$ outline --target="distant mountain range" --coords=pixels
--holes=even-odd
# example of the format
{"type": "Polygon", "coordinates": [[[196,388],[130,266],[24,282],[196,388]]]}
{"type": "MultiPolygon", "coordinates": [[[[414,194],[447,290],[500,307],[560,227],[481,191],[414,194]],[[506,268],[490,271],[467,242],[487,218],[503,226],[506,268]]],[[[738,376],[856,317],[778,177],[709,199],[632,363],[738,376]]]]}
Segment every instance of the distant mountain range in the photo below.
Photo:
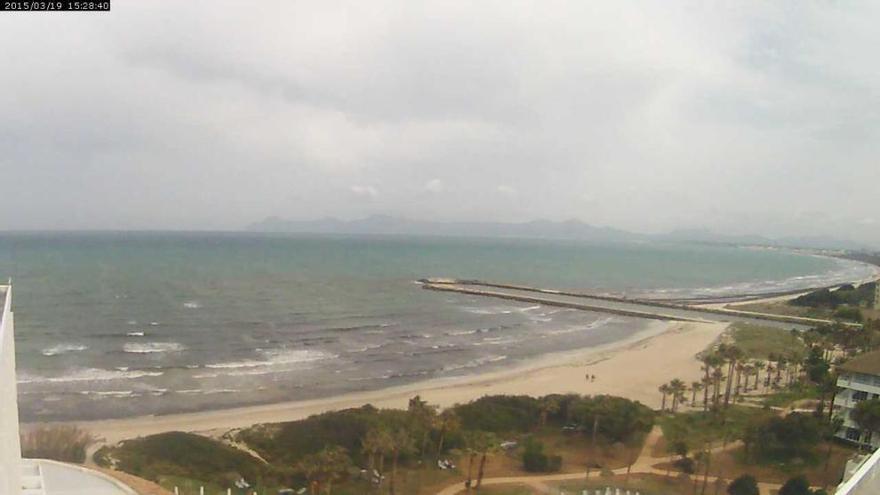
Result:
{"type": "Polygon", "coordinates": [[[285,220],[277,217],[270,217],[248,226],[246,230],[254,232],[337,234],[391,235],[516,238],[536,238],[563,239],[604,242],[660,241],[742,245],[754,245],[839,250],[861,250],[869,248],[859,243],[822,236],[770,238],[756,235],[728,235],[715,233],[707,229],[678,230],[664,234],[643,234],[607,227],[598,227],[576,220],[561,221],[537,220],[519,223],[485,222],[440,222],[415,220],[383,215],[374,215],[362,219],[354,220],[343,220],[332,218],[302,221],[285,220]]]}

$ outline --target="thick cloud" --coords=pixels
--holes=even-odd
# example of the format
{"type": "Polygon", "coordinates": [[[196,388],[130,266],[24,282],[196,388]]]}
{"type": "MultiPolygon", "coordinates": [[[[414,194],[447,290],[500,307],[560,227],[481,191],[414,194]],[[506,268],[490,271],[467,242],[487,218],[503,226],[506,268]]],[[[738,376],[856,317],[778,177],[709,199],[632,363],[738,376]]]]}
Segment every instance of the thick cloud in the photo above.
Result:
{"type": "Polygon", "coordinates": [[[331,216],[350,218],[379,213],[426,219],[530,220],[571,218],[646,232],[704,226],[720,231],[777,235],[827,234],[880,244],[879,217],[880,70],[873,53],[880,44],[880,5],[874,2],[601,2],[391,2],[259,2],[257,7],[221,0],[182,2],[115,2],[111,14],[0,14],[0,145],[0,166],[6,207],[0,209],[0,229],[80,228],[234,229],[269,215],[298,219],[331,216]]]}

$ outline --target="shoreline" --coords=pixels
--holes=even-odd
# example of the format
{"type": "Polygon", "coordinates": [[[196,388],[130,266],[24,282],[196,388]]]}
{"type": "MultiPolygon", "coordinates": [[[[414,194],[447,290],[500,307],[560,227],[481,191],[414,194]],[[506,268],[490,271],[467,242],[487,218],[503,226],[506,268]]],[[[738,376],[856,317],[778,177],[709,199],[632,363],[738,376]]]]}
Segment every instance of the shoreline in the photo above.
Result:
{"type": "Polygon", "coordinates": [[[471,401],[485,395],[510,394],[539,396],[555,393],[577,393],[586,395],[611,394],[638,400],[650,407],[659,407],[660,397],[656,387],[678,377],[686,382],[700,378],[697,354],[716,341],[728,327],[726,323],[678,322],[655,322],[646,329],[626,339],[600,346],[543,355],[511,368],[454,378],[437,378],[405,385],[370,391],[349,393],[324,398],[155,416],[144,416],[106,420],[26,423],[24,429],[53,424],[74,424],[98,436],[102,443],[114,444],[122,440],[171,431],[187,431],[216,437],[230,430],[247,427],[257,424],[291,421],[328,411],[360,407],[367,404],[380,408],[405,408],[411,396],[419,395],[430,403],[444,407],[471,401]],[[596,375],[596,381],[588,382],[585,378],[587,373],[596,375]]]}
{"type": "MultiPolygon", "coordinates": [[[[188,431],[216,437],[230,430],[259,424],[299,420],[322,412],[359,407],[368,404],[381,408],[405,408],[409,399],[417,394],[430,403],[444,408],[494,394],[519,394],[537,396],[555,393],[610,394],[637,400],[656,409],[661,403],[656,387],[678,377],[686,382],[701,379],[696,355],[718,340],[730,325],[726,322],[688,321],[655,321],[646,328],[627,338],[602,345],[540,355],[506,368],[458,377],[436,378],[390,387],[302,400],[294,400],[199,411],[95,420],[45,421],[22,423],[23,429],[59,424],[75,424],[97,435],[103,443],[116,443],[121,440],[171,431],[188,431]],[[584,373],[596,374],[596,382],[586,382],[584,373]]],[[[811,288],[783,294],[750,294],[755,299],[691,304],[695,308],[784,300],[817,289],[811,288]]],[[[875,267],[872,275],[853,283],[858,284],[878,280],[880,269],[875,267]]]]}

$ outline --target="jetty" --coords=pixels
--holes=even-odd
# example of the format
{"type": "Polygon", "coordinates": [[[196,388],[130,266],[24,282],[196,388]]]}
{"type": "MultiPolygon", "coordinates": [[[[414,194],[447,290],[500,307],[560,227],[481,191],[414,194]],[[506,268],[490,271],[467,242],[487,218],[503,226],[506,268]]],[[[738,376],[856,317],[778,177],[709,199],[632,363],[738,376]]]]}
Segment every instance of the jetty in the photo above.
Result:
{"type": "MultiPolygon", "coordinates": [[[[469,279],[427,278],[418,281],[424,289],[438,291],[453,292],[468,295],[501,299],[634,317],[662,320],[708,322],[742,322],[769,325],[787,328],[807,329],[818,325],[840,323],[835,321],[824,319],[754,312],[728,308],[706,307],[675,302],[561,290],[469,279]]],[[[852,326],[861,326],[855,323],[843,323],[852,326]]]]}

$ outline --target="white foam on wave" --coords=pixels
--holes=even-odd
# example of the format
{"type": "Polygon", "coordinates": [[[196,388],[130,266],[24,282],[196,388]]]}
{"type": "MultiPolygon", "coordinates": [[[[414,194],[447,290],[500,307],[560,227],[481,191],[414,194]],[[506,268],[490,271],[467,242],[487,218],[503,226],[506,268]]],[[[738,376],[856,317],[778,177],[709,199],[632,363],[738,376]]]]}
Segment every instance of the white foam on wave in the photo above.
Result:
{"type": "Polygon", "coordinates": [[[173,391],[173,393],[188,395],[201,395],[222,394],[235,393],[240,391],[238,389],[219,388],[215,389],[186,389],[173,391]]]}
{"type": "Polygon", "coordinates": [[[267,367],[280,366],[311,362],[335,358],[339,356],[321,351],[313,350],[306,350],[273,349],[261,351],[265,359],[263,360],[249,360],[226,362],[210,364],[206,365],[207,368],[218,369],[233,369],[267,367]]]}
{"type": "Polygon", "coordinates": [[[519,343],[523,341],[522,339],[508,338],[497,337],[493,338],[484,338],[482,342],[477,342],[470,344],[474,346],[491,345],[510,345],[519,343]]]}
{"type": "Polygon", "coordinates": [[[41,352],[44,356],[55,356],[72,352],[79,352],[88,349],[88,346],[80,344],[74,344],[67,343],[63,344],[60,344],[43,349],[41,352]]]}
{"type": "Polygon", "coordinates": [[[162,353],[171,352],[180,352],[186,349],[184,345],[174,342],[162,342],[134,343],[130,342],[125,344],[123,347],[123,351],[127,353],[140,354],[162,353]]]}
{"type": "Polygon", "coordinates": [[[200,303],[197,301],[188,301],[183,303],[183,306],[188,309],[198,309],[202,307],[200,303]]]}
{"type": "Polygon", "coordinates": [[[100,398],[129,398],[139,396],[134,390],[122,390],[120,391],[83,391],[79,392],[81,395],[96,396],[100,398]]]}
{"type": "Polygon", "coordinates": [[[543,306],[539,305],[533,305],[535,306],[531,306],[523,308],[519,308],[519,311],[523,312],[527,312],[536,310],[541,308],[543,306]]]}
{"type": "Polygon", "coordinates": [[[130,337],[141,337],[145,336],[145,332],[141,331],[131,331],[133,332],[128,332],[126,335],[130,337]]]}
{"type": "Polygon", "coordinates": [[[376,344],[372,345],[365,345],[365,346],[349,350],[346,352],[353,353],[361,353],[366,352],[372,350],[378,349],[384,346],[386,344],[376,344]]]}
{"type": "Polygon", "coordinates": [[[490,315],[511,314],[516,308],[517,310],[520,308],[502,307],[485,307],[481,308],[469,307],[463,307],[462,310],[469,313],[473,314],[482,315],[490,315]]]}
{"type": "Polygon", "coordinates": [[[153,372],[137,370],[132,371],[119,369],[115,370],[111,370],[91,368],[83,368],[85,369],[68,370],[64,375],[51,377],[21,374],[20,373],[18,383],[22,384],[31,383],[59,383],[78,382],[101,381],[124,380],[160,376],[164,374],[163,372],[153,372]]]}
{"type": "Polygon", "coordinates": [[[478,330],[474,329],[476,330],[462,330],[446,332],[447,337],[448,336],[460,336],[471,335],[476,334],[478,330]]]}
{"type": "Polygon", "coordinates": [[[473,368],[508,359],[506,355],[488,355],[460,364],[447,366],[443,368],[444,372],[460,370],[461,369],[473,368]]]}
{"type": "Polygon", "coordinates": [[[567,327],[562,329],[552,330],[545,333],[544,336],[555,336],[592,330],[606,325],[616,320],[613,316],[605,318],[599,319],[584,326],[579,325],[567,327]]]}

